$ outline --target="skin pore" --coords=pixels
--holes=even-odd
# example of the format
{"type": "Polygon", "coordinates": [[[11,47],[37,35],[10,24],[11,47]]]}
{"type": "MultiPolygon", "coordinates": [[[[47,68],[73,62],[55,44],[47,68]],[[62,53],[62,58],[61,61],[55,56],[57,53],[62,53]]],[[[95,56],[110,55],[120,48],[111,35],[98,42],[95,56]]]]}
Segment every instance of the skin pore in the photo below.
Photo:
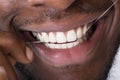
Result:
{"type": "MultiPolygon", "coordinates": [[[[2,47],[3,52],[9,53],[17,62],[22,62],[20,63],[16,63],[15,65],[17,74],[20,79],[21,80],[105,80],[109,71],[112,62],[120,41],[119,36],[120,38],[119,20],[120,22],[120,11],[119,9],[120,5],[120,1],[118,0],[112,8],[101,18],[95,23],[94,22],[104,11],[108,9],[110,5],[112,5],[114,1],[113,2],[109,0],[57,0],[59,1],[53,0],[0,0],[0,30],[9,34],[11,33],[10,37],[14,35],[11,40],[7,39],[10,41],[14,41],[17,46],[18,47],[14,48],[15,46],[10,45],[11,48],[4,46],[7,44],[3,44],[2,47]],[[37,40],[30,34],[33,32],[66,32],[72,29],[76,29],[79,26],[83,26],[83,25],[91,23],[92,22],[92,27],[96,26],[94,32],[89,38],[82,43],[72,48],[68,49],[51,49],[45,46],[44,43],[32,43],[28,44],[29,42],[33,42],[37,40]],[[25,48],[26,46],[31,48],[33,50],[34,54],[34,58],[32,62],[28,64],[20,64],[22,63],[26,63],[30,62],[23,57],[21,58],[17,57],[20,60],[16,60],[16,57],[13,57],[14,55],[20,56],[18,55],[23,56],[23,55],[19,53],[25,53],[25,48]],[[10,51],[18,51],[17,54],[11,54],[15,52],[10,51]],[[12,50],[15,49],[17,50],[12,50]],[[10,52],[5,52],[8,51],[10,52]],[[24,52],[19,52],[22,51],[24,52]]],[[[2,40],[7,40],[6,38],[2,40]]]]}

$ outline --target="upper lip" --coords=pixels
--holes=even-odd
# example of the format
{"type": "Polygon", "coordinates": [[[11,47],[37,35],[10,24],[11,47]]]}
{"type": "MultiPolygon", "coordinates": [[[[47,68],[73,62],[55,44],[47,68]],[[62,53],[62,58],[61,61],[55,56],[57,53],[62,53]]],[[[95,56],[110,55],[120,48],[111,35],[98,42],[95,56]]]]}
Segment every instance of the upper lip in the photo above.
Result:
{"type": "Polygon", "coordinates": [[[76,28],[89,23],[96,19],[101,13],[96,13],[94,14],[91,15],[90,13],[91,16],[88,16],[84,15],[83,17],[77,18],[77,17],[72,19],[68,18],[67,18],[63,20],[57,20],[56,22],[54,21],[48,20],[43,23],[39,23],[35,24],[37,23],[28,24],[24,26],[25,25],[20,25],[19,27],[19,23],[15,22],[14,23],[14,19],[16,19],[20,22],[24,21],[21,19],[21,20],[16,17],[14,18],[12,23],[18,24],[13,27],[17,27],[15,28],[23,30],[27,31],[42,32],[59,32],[57,31],[62,32],[63,32],[76,28]]]}

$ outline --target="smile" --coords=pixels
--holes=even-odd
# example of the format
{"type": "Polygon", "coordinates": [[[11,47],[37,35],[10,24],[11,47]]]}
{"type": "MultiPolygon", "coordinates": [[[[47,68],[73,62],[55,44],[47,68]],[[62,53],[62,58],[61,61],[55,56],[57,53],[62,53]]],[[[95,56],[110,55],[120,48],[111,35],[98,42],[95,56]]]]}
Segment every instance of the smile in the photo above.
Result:
{"type": "MultiPolygon", "coordinates": [[[[65,21],[58,21],[58,23],[56,24],[51,23],[51,21],[47,21],[50,23],[38,24],[31,24],[24,27],[20,27],[25,29],[22,30],[28,30],[26,31],[22,31],[26,33],[24,34],[23,34],[25,38],[28,38],[29,35],[30,42],[27,42],[28,46],[29,44],[33,50],[37,55],[40,59],[40,60],[49,65],[56,67],[62,67],[66,66],[80,64],[78,65],[84,64],[90,60],[94,55],[94,49],[96,49],[99,45],[101,37],[105,36],[104,35],[104,29],[105,31],[107,27],[106,23],[110,23],[112,20],[112,16],[110,16],[114,14],[110,13],[108,16],[107,14],[96,21],[96,19],[91,17],[87,19],[84,18],[83,22],[82,26],[81,24],[82,22],[79,22],[79,18],[75,17],[72,17],[75,19],[70,20],[69,18],[65,18],[65,21]],[[70,25],[69,26],[64,25],[62,26],[58,25],[59,23],[61,24],[64,22],[70,25]],[[76,25],[77,23],[77,27],[76,25]],[[38,26],[40,27],[37,27],[38,26]],[[54,27],[51,27],[52,26],[54,27]]],[[[23,21],[22,19],[21,21],[23,21]]]]}
{"type": "Polygon", "coordinates": [[[33,35],[39,42],[44,43],[45,46],[52,49],[67,49],[72,48],[76,46],[81,43],[81,44],[85,41],[87,40],[88,36],[87,37],[88,32],[90,29],[91,27],[92,29],[91,24],[88,24],[83,26],[76,28],[78,29],[74,29],[64,32],[48,32],[50,33],[44,32],[39,32],[41,33],[37,32],[33,32],[33,35]]]}
{"type": "Polygon", "coordinates": [[[38,40],[33,44],[35,48],[38,53],[37,53],[41,58],[44,62],[54,66],[59,67],[69,65],[77,64],[77,63],[81,64],[88,60],[89,59],[90,59],[93,54],[90,54],[92,50],[92,46],[97,45],[96,43],[99,38],[99,34],[98,34],[100,30],[103,25],[104,21],[104,19],[100,19],[98,22],[94,23],[94,21],[79,27],[63,32],[31,32],[35,40],[38,40]],[[101,25],[98,25],[99,24],[101,25]]]}

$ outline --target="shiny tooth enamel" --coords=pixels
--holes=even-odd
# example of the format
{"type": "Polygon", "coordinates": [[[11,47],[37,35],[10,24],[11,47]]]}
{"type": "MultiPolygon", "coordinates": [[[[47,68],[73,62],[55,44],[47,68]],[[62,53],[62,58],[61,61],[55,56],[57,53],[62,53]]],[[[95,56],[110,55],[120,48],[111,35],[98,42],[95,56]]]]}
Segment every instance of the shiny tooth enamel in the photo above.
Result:
{"type": "Polygon", "coordinates": [[[78,45],[80,42],[77,41],[75,42],[63,44],[57,44],[49,43],[45,43],[45,46],[52,49],[68,49],[78,45]]]}
{"type": "Polygon", "coordinates": [[[87,26],[86,24],[83,28],[83,35],[86,35],[87,30],[87,26]]]}
{"type": "Polygon", "coordinates": [[[86,34],[89,29],[91,26],[92,25],[85,25],[82,27],[78,27],[80,28],[70,30],[66,32],[52,32],[46,33],[48,32],[43,32],[37,33],[39,32],[33,32],[33,36],[35,36],[39,41],[44,43],[46,47],[53,49],[68,49],[78,45],[80,43],[82,43],[87,39],[86,34]]]}
{"type": "Polygon", "coordinates": [[[79,43],[83,43],[84,42],[84,38],[79,38],[78,41],[79,43]]]}
{"type": "Polygon", "coordinates": [[[67,44],[62,44],[61,47],[63,49],[67,49],[67,44]]]}
{"type": "Polygon", "coordinates": [[[55,48],[57,49],[61,49],[61,44],[55,44],[55,48]]]}
{"type": "Polygon", "coordinates": [[[50,48],[49,44],[47,43],[44,44],[45,46],[50,48]]]}
{"type": "Polygon", "coordinates": [[[67,32],[67,40],[68,42],[75,41],[77,37],[76,36],[75,30],[71,30],[67,32]]]}
{"type": "Polygon", "coordinates": [[[54,43],[56,43],[56,41],[57,43],[56,38],[53,32],[50,32],[49,35],[49,42],[54,43]]]}
{"type": "Polygon", "coordinates": [[[91,25],[85,25],[83,28],[83,35],[86,35],[87,31],[90,29],[91,25]]]}
{"type": "Polygon", "coordinates": [[[74,45],[73,43],[68,43],[67,46],[67,48],[71,48],[75,46],[74,45]]]}
{"type": "Polygon", "coordinates": [[[49,42],[49,38],[47,33],[45,32],[40,33],[42,34],[42,39],[43,37],[44,42],[49,42]]]}
{"type": "Polygon", "coordinates": [[[37,39],[41,42],[45,42],[44,41],[42,37],[41,34],[38,33],[37,35],[37,39]]]}
{"type": "Polygon", "coordinates": [[[58,32],[57,31],[56,36],[57,43],[65,43],[67,41],[66,38],[65,34],[62,32],[58,32]]]}
{"type": "Polygon", "coordinates": [[[80,42],[77,41],[73,43],[74,46],[78,45],[80,42]]]}
{"type": "Polygon", "coordinates": [[[55,44],[49,44],[49,47],[53,49],[55,48],[55,44]]]}
{"type": "Polygon", "coordinates": [[[82,29],[79,27],[76,32],[77,36],[77,38],[81,38],[83,34],[82,29]]]}

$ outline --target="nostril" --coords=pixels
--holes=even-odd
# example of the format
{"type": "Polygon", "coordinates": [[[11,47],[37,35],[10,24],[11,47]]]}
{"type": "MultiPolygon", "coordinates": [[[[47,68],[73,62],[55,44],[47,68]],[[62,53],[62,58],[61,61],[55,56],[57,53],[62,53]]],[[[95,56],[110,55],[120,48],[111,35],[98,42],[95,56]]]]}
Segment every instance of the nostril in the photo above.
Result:
{"type": "Polygon", "coordinates": [[[32,6],[34,7],[38,7],[45,6],[44,4],[33,4],[32,6]]]}
{"type": "Polygon", "coordinates": [[[28,4],[29,2],[30,6],[35,7],[39,7],[44,6],[44,1],[46,0],[28,0],[28,4]]]}
{"type": "Polygon", "coordinates": [[[68,8],[75,0],[29,0],[29,2],[32,6],[33,7],[37,7],[46,6],[52,8],[54,8],[60,10],[64,10],[68,8]]]}
{"type": "Polygon", "coordinates": [[[59,10],[64,10],[68,8],[75,0],[46,0],[46,5],[59,10]]]}

